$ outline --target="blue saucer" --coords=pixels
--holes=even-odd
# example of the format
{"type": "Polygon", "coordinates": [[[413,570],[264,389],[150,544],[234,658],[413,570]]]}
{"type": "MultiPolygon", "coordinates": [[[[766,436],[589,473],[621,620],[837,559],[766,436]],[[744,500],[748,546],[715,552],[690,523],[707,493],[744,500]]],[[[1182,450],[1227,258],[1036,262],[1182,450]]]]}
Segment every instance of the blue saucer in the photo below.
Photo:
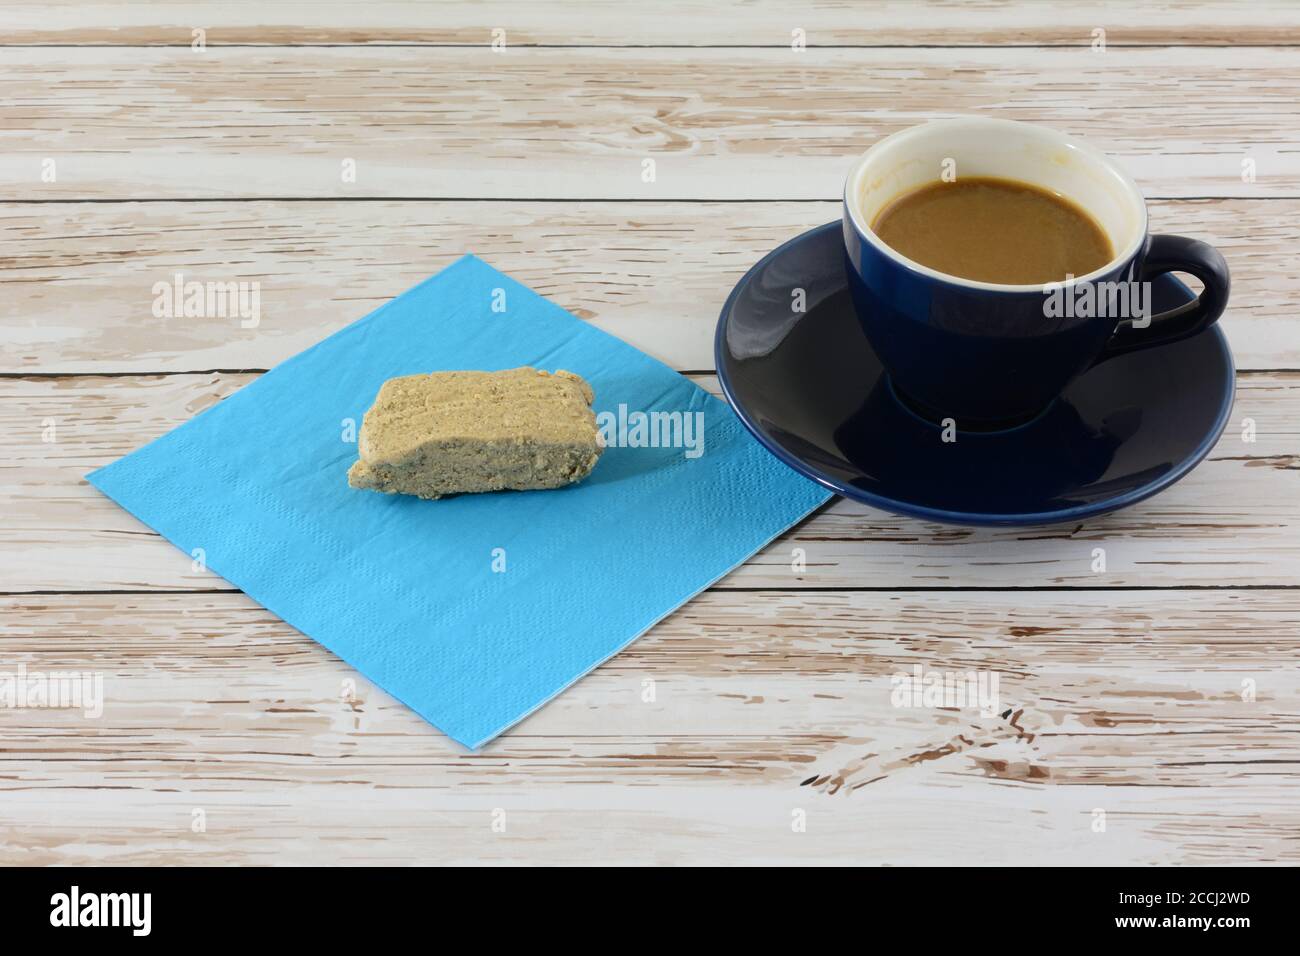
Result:
{"type": "MultiPolygon", "coordinates": [[[[890,512],[954,524],[1009,526],[1075,521],[1113,511],[1148,498],[1179,480],[1210,452],[1227,423],[1234,397],[1235,369],[1227,343],[1217,326],[1184,341],[1114,357],[1081,374],[1041,415],[1015,428],[993,432],[958,431],[956,442],[942,442],[942,429],[900,403],[857,321],[848,293],[840,222],[836,221],[804,233],[765,256],[736,285],[722,311],[715,339],[716,366],[723,392],[745,425],[777,457],[834,492],[890,512]],[[792,309],[796,289],[804,289],[805,312],[792,309]]],[[[1158,313],[1192,298],[1192,291],[1171,275],[1153,282],[1153,311],[1158,313]]]]}

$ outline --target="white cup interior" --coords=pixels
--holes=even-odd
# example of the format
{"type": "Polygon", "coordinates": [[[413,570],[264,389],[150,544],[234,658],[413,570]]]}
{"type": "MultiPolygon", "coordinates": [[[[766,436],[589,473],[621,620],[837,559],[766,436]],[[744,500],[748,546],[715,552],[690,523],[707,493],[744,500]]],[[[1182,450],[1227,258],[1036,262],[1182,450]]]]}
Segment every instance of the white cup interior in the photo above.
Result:
{"type": "Polygon", "coordinates": [[[878,213],[897,198],[921,186],[942,180],[945,169],[951,169],[958,180],[964,176],[990,176],[1027,182],[1063,196],[1087,211],[1108,236],[1115,255],[1111,262],[1076,282],[1101,274],[1136,252],[1146,236],[1147,222],[1145,203],[1137,184],[1112,161],[1096,149],[1049,128],[1006,120],[976,117],[937,121],[907,129],[880,140],[861,157],[846,179],[845,201],[858,230],[882,251],[917,271],[972,287],[1016,291],[1039,286],[1002,285],[954,277],[926,267],[892,250],[870,228],[878,213]]]}

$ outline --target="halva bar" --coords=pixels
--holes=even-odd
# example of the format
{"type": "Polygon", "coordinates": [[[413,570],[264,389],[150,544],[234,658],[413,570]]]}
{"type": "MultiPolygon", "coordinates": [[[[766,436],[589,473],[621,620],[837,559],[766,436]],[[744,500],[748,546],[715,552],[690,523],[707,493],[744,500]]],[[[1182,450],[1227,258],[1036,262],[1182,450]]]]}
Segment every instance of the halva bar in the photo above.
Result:
{"type": "Polygon", "coordinates": [[[350,467],[347,480],[352,487],[432,499],[455,493],[556,488],[582,479],[590,473],[603,450],[591,405],[594,396],[590,385],[579,376],[561,369],[553,374],[528,367],[495,372],[467,371],[439,372],[393,378],[383,384],[372,407],[365,414],[358,438],[359,460],[350,467]]]}

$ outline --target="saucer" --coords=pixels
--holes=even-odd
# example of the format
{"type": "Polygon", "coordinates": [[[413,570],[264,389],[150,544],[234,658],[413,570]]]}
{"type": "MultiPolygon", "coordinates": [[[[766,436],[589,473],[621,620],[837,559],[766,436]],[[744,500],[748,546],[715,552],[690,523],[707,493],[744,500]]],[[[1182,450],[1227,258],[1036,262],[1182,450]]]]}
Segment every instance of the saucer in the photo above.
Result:
{"type": "MultiPolygon", "coordinates": [[[[1228,345],[1217,325],[1180,342],[1119,355],[1087,370],[1035,419],[1002,431],[955,431],[955,441],[944,442],[944,430],[900,402],[856,318],[847,287],[841,226],[838,220],[799,235],[765,256],[737,284],[723,308],[715,339],[715,361],[722,390],[746,427],[778,458],[834,492],[889,512],[947,523],[990,526],[1017,526],[1081,520],[1140,502],[1178,481],[1207,455],[1226,426],[1234,397],[1235,369],[1228,345]],[[801,289],[805,311],[796,310],[801,289]]],[[[1157,314],[1191,299],[1194,293],[1172,275],[1162,276],[1152,282],[1152,308],[1157,314]]]]}

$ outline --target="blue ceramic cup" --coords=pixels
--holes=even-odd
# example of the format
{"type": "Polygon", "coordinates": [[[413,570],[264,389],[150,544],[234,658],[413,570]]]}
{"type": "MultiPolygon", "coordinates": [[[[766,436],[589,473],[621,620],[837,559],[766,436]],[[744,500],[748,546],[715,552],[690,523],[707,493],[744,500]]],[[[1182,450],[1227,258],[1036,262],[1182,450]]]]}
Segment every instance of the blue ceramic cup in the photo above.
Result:
{"type": "Polygon", "coordinates": [[[913,127],[880,140],[859,159],[847,177],[843,208],[843,229],[849,285],[860,322],[901,400],[932,420],[954,419],[960,427],[1009,428],[1042,412],[1073,379],[1092,365],[1124,352],[1163,345],[1194,334],[1215,323],[1225,307],[1230,287],[1228,267],[1218,251],[1201,241],[1170,235],[1149,235],[1145,199],[1131,178],[1102,153],[1057,131],[1033,125],[988,118],[960,118],[913,127]],[[965,279],[939,272],[891,250],[872,230],[873,219],[893,200],[921,186],[964,176],[990,176],[1026,182],[1067,198],[1089,213],[1109,238],[1115,257],[1100,269],[1067,282],[1044,285],[1006,285],[965,279]],[[1195,302],[1158,316],[1150,314],[1150,279],[1168,272],[1188,273],[1205,286],[1195,302]]]}

